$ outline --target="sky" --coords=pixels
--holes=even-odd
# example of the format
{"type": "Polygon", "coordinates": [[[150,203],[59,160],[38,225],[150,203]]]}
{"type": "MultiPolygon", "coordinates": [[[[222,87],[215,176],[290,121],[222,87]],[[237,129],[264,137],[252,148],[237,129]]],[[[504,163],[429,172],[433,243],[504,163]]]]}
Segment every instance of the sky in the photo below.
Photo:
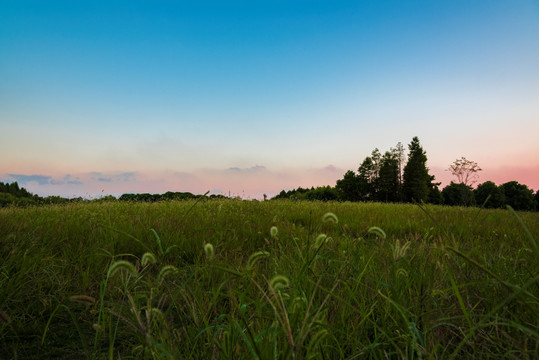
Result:
{"type": "Polygon", "coordinates": [[[400,142],[406,147],[416,135],[427,154],[429,170],[444,187],[453,179],[447,169],[453,161],[463,156],[481,165],[478,183],[490,180],[499,184],[514,180],[539,190],[539,0],[342,1],[53,1],[0,0],[0,182],[16,182],[38,195],[97,197],[109,194],[178,191],[223,193],[246,198],[262,198],[262,194],[275,195],[283,189],[334,184],[348,170],[356,170],[375,147],[383,153],[400,142]]]}

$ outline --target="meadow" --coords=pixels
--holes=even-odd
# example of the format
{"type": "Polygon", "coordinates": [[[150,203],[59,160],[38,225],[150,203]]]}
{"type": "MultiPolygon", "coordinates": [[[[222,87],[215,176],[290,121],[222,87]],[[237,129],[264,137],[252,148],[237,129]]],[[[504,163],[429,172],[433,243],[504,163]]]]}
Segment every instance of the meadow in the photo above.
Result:
{"type": "Polygon", "coordinates": [[[539,213],[428,205],[335,202],[210,200],[197,200],[148,203],[109,202],[0,209],[0,359],[82,358],[87,359],[386,359],[539,358],[539,213]]]}

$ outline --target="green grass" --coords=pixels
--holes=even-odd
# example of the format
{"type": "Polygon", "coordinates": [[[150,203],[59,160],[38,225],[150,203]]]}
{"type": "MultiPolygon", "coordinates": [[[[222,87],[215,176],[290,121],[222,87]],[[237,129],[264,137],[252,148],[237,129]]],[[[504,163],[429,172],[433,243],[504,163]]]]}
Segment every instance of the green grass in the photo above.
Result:
{"type": "Polygon", "coordinates": [[[429,359],[496,358],[534,359],[539,357],[539,255],[536,242],[539,237],[539,213],[513,213],[509,211],[451,207],[380,204],[216,200],[133,204],[116,202],[28,208],[0,208],[0,359],[33,359],[54,358],[139,359],[151,358],[242,359],[425,358],[429,359]],[[325,216],[329,212],[335,214],[339,222],[325,216]]]}

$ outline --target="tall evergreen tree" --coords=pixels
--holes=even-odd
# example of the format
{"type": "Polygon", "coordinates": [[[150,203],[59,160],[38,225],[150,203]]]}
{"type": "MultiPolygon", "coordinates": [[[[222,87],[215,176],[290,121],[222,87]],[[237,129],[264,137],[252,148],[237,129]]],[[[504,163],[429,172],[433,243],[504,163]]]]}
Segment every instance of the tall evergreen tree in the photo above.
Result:
{"type": "Polygon", "coordinates": [[[399,183],[399,175],[398,160],[392,152],[386,152],[382,157],[380,161],[380,167],[377,182],[377,198],[381,201],[398,201],[399,183]]]}
{"type": "Polygon", "coordinates": [[[404,168],[403,179],[403,194],[405,200],[411,202],[411,201],[424,202],[428,201],[431,180],[426,163],[427,160],[426,153],[421,146],[418,137],[414,137],[408,146],[409,150],[408,161],[404,168]]]}
{"type": "Polygon", "coordinates": [[[429,179],[429,189],[428,202],[434,204],[442,204],[443,200],[442,193],[438,187],[442,184],[439,182],[435,182],[435,176],[430,174],[429,179]]]}
{"type": "Polygon", "coordinates": [[[371,157],[366,157],[358,169],[358,173],[357,175],[359,191],[361,200],[373,200],[376,194],[376,190],[375,183],[378,176],[378,171],[377,166],[371,157]]]}

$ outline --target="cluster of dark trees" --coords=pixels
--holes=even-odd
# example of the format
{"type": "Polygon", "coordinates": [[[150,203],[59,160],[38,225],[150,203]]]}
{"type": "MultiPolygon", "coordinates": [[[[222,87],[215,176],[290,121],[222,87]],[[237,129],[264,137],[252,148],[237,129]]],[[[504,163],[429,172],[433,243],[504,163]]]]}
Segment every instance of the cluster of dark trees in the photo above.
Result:
{"type": "Polygon", "coordinates": [[[63,201],[67,202],[71,200],[56,197],[45,197],[47,198],[40,197],[29,192],[24,188],[19,186],[17,182],[10,183],[6,183],[0,182],[0,207],[12,205],[19,206],[37,205],[53,203],[63,201]]]}
{"type": "Polygon", "coordinates": [[[53,196],[41,197],[27,191],[24,187],[20,187],[17,182],[7,183],[0,182],[0,207],[13,206],[25,207],[23,206],[37,205],[65,204],[69,203],[89,201],[81,197],[73,198],[66,198],[58,196],[53,196]]]}
{"type": "MultiPolygon", "coordinates": [[[[197,199],[206,195],[196,195],[189,192],[170,192],[170,191],[163,194],[151,194],[147,193],[137,194],[123,194],[117,199],[121,201],[142,202],[152,202],[172,200],[184,200],[197,199]]],[[[226,198],[225,196],[212,194],[212,195],[207,196],[212,199],[215,198],[226,198]]]]}
{"type": "Polygon", "coordinates": [[[3,196],[24,197],[28,197],[30,198],[34,196],[30,193],[24,188],[19,187],[18,183],[17,182],[11,183],[6,183],[0,182],[0,194],[5,195],[3,196]]]}
{"type": "Polygon", "coordinates": [[[308,200],[333,201],[337,200],[341,200],[340,194],[334,187],[328,186],[324,186],[322,187],[311,187],[310,189],[306,188],[299,187],[295,189],[287,191],[283,190],[280,193],[271,199],[285,199],[308,200]]]}
{"type": "MultiPolygon", "coordinates": [[[[19,186],[17,182],[9,183],[0,182],[0,207],[11,206],[45,205],[56,204],[63,204],[77,202],[98,202],[116,200],[122,201],[143,202],[152,202],[172,200],[182,200],[197,199],[206,195],[195,195],[189,192],[167,192],[163,194],[151,194],[147,193],[137,194],[124,194],[117,198],[111,195],[104,196],[93,199],[84,199],[80,197],[70,199],[57,196],[40,197],[29,192],[24,188],[19,186]]],[[[226,198],[224,195],[212,195],[207,196],[212,199],[217,198],[226,198]]]]}
{"type": "Polygon", "coordinates": [[[349,170],[342,179],[338,180],[335,187],[341,195],[341,199],[351,201],[420,202],[441,203],[441,194],[438,188],[440,183],[434,183],[434,176],[430,175],[426,164],[427,160],[426,153],[421,146],[418,138],[414,137],[409,146],[408,160],[405,165],[405,155],[404,148],[400,142],[393,148],[383,154],[377,149],[364,159],[356,172],[349,170]]]}
{"type": "Polygon", "coordinates": [[[468,206],[483,206],[487,208],[503,208],[509,205],[515,209],[520,210],[529,210],[527,211],[539,210],[539,190],[535,193],[525,185],[521,184],[516,181],[511,181],[498,186],[490,180],[478,185],[476,189],[463,183],[455,183],[453,182],[442,190],[442,195],[445,205],[468,206]]]}
{"type": "MultiPolygon", "coordinates": [[[[481,184],[475,189],[465,183],[458,183],[452,182],[440,191],[440,183],[435,182],[434,176],[430,174],[426,164],[427,156],[416,136],[408,146],[408,153],[407,157],[401,142],[383,154],[377,149],[364,159],[356,172],[350,170],[345,173],[342,179],[337,180],[335,187],[326,186],[308,189],[300,188],[288,191],[282,191],[272,199],[297,199],[331,201],[331,200],[348,201],[412,202],[466,206],[484,206],[488,208],[502,208],[509,205],[518,210],[537,210],[539,205],[539,191],[535,193],[525,185],[512,181],[498,186],[490,181],[481,184]]],[[[462,164],[462,160],[457,160],[455,164],[462,164]]],[[[467,175],[458,178],[468,179],[467,175]]],[[[474,171],[480,170],[477,166],[474,171]]]]}

